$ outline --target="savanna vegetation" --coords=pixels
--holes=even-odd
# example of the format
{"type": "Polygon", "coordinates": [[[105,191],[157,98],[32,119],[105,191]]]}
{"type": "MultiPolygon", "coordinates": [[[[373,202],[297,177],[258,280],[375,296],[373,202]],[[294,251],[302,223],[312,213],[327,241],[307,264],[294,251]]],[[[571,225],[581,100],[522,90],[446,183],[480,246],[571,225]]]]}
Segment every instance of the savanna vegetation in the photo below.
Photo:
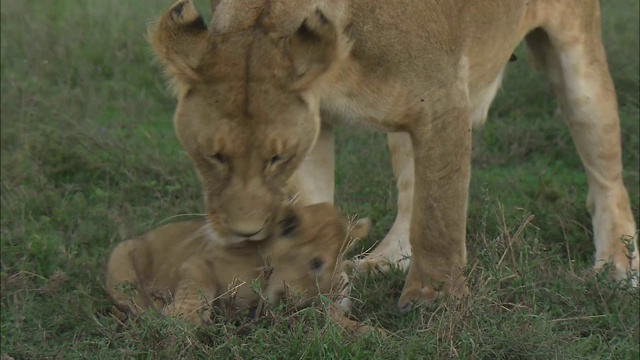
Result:
{"type": "MultiPolygon", "coordinates": [[[[608,280],[607,271],[595,276],[591,271],[593,248],[590,219],[585,207],[586,177],[565,124],[557,115],[554,96],[543,78],[530,67],[524,47],[517,49],[518,61],[508,64],[506,79],[485,126],[475,131],[468,231],[470,297],[460,301],[447,300],[400,316],[395,307],[405,278],[401,272],[358,277],[354,282],[356,303],[353,315],[369,324],[384,327],[391,335],[384,339],[378,335],[352,336],[324,319],[322,305],[295,312],[280,306],[251,321],[222,311],[211,326],[199,327],[149,314],[136,322],[121,323],[109,313],[111,305],[104,289],[104,272],[107,255],[119,241],[165,223],[195,216],[204,210],[199,183],[173,132],[171,120],[175,104],[143,38],[148,21],[166,9],[172,1],[2,0],[1,7],[1,345],[2,359],[83,358],[193,359],[198,358],[336,358],[343,359],[404,358],[568,359],[577,358],[636,359],[640,357],[640,297],[637,291],[608,280]]],[[[379,241],[394,221],[396,194],[384,135],[365,129],[340,126],[337,138],[337,203],[345,213],[373,218],[374,228],[361,251],[379,241]]],[[[603,1],[603,33],[611,71],[617,88],[622,126],[624,177],[638,222],[640,169],[639,160],[639,2],[634,0],[603,1]]],[[[195,3],[206,14],[209,6],[204,0],[195,3]]]]}

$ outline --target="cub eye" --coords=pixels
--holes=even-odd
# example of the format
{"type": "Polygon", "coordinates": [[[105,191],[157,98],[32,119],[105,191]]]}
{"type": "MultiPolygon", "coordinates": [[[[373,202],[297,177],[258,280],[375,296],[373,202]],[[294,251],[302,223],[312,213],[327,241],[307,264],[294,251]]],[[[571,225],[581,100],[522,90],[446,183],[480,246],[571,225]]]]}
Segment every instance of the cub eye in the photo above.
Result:
{"type": "Polygon", "coordinates": [[[293,234],[293,233],[297,228],[299,224],[299,222],[297,217],[294,213],[290,213],[282,220],[281,224],[282,228],[282,235],[285,236],[289,236],[293,234]]]}
{"type": "Polygon", "coordinates": [[[226,155],[221,153],[216,153],[214,154],[209,156],[209,157],[211,160],[223,165],[228,163],[229,159],[230,158],[226,155]]]}
{"type": "Polygon", "coordinates": [[[311,269],[314,273],[318,273],[322,271],[322,269],[324,266],[324,261],[318,257],[314,257],[310,262],[310,265],[311,269]]]}

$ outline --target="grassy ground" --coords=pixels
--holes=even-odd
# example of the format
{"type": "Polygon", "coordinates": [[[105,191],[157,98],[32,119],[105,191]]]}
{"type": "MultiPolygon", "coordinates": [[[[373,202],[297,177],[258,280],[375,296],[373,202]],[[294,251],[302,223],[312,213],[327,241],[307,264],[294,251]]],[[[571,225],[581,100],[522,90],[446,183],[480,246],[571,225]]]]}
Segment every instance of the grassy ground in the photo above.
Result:
{"type": "MultiPolygon", "coordinates": [[[[640,357],[639,295],[589,273],[593,250],[589,217],[585,208],[586,180],[566,127],[554,114],[555,102],[544,80],[529,68],[526,52],[518,49],[519,61],[508,65],[507,80],[494,105],[486,127],[476,130],[468,228],[470,297],[460,302],[445,302],[401,316],[394,309],[404,281],[401,272],[356,279],[357,317],[388,329],[393,335],[385,340],[373,335],[353,338],[325,321],[316,307],[291,315],[278,310],[246,328],[223,318],[203,329],[149,315],[139,322],[122,325],[108,315],[109,303],[102,284],[107,253],[124,237],[141,233],[177,215],[202,212],[200,186],[174,135],[171,123],[174,101],[170,98],[143,38],[146,21],[169,6],[170,1],[137,2],[72,0],[40,1],[2,0],[1,15],[1,246],[1,353],[17,359],[58,358],[341,358],[485,358],[489,359],[598,358],[627,359],[640,357]]],[[[368,245],[381,238],[394,220],[395,192],[383,135],[363,130],[340,128],[338,132],[338,203],[346,212],[370,216],[376,224],[368,245]]],[[[626,181],[638,221],[639,179],[639,4],[635,0],[604,2],[604,36],[620,103],[626,181]]]]}

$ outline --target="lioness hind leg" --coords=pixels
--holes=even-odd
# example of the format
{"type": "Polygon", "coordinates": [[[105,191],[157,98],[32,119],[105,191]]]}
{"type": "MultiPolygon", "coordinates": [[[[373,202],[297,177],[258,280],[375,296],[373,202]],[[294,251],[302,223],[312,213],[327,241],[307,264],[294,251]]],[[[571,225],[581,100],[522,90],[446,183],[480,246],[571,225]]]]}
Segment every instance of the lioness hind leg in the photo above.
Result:
{"type": "Polygon", "coordinates": [[[414,185],[414,175],[413,150],[409,134],[397,132],[388,134],[388,143],[390,151],[393,170],[396,181],[398,193],[397,207],[398,211],[395,221],[391,229],[380,244],[376,246],[372,252],[362,259],[354,260],[359,271],[375,270],[382,271],[388,271],[391,265],[396,266],[406,272],[411,262],[411,246],[409,242],[409,237],[414,185]]]}
{"type": "MultiPolygon", "coordinates": [[[[598,1],[581,3],[579,7],[566,8],[566,13],[556,12],[543,28],[530,33],[525,39],[537,63],[546,72],[558,95],[560,108],[567,123],[587,173],[589,188],[587,207],[592,216],[595,246],[595,268],[599,270],[606,262],[612,262],[615,268],[615,276],[619,279],[626,278],[631,271],[639,269],[636,226],[630,205],[627,191],[623,183],[622,170],[620,128],[616,97],[613,83],[607,66],[605,54],[601,39],[600,13],[598,1]],[[634,250],[630,254],[621,237],[629,238],[634,250]]],[[[637,284],[637,274],[634,282],[637,284]]]]}

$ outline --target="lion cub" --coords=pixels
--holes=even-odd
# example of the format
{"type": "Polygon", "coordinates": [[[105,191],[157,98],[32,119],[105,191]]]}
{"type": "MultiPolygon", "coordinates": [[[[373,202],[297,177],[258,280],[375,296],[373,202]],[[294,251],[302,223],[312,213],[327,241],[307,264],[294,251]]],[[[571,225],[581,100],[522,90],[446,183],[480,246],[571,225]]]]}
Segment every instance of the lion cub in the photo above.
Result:
{"type": "Polygon", "coordinates": [[[273,236],[261,242],[250,241],[235,247],[224,246],[216,240],[204,219],[161,226],[138,238],[124,241],[113,250],[108,263],[106,285],[109,295],[120,310],[136,315],[149,309],[161,310],[163,314],[182,317],[195,324],[210,321],[210,312],[198,310],[205,309],[216,299],[233,299],[236,306],[249,307],[257,305],[260,296],[249,286],[255,280],[263,280],[266,297],[270,304],[278,303],[289,289],[301,295],[303,303],[320,294],[327,294],[340,285],[344,288],[345,274],[342,270],[341,256],[355,240],[367,236],[371,222],[367,219],[358,220],[351,228],[346,218],[342,218],[330,204],[322,203],[299,208],[288,208],[277,224],[273,236]]]}

